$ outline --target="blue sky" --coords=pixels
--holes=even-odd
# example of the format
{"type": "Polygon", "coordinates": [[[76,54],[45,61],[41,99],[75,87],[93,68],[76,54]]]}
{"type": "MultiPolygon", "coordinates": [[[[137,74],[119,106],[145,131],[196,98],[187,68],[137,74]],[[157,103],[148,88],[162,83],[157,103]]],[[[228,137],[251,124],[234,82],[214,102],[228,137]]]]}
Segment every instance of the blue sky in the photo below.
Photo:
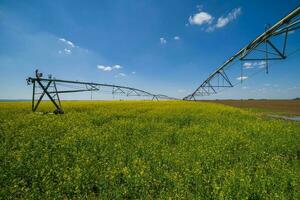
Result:
{"type": "MultiPolygon", "coordinates": [[[[49,0],[37,1],[0,0],[0,98],[31,98],[31,87],[26,85],[26,77],[32,75],[36,67],[46,74],[52,73],[56,78],[118,84],[140,88],[155,93],[159,93],[181,98],[190,93],[218,66],[261,33],[267,23],[273,24],[299,5],[299,1],[290,0],[264,1],[225,1],[213,0],[209,1],[169,0],[103,0],[99,1],[49,0]]],[[[286,60],[270,64],[271,69],[269,75],[262,73],[246,81],[242,85],[213,96],[210,98],[292,98],[300,96],[300,83],[299,52],[286,60]]],[[[291,52],[300,47],[299,33],[297,31],[291,35],[287,50],[291,52]]],[[[89,98],[89,94],[82,94],[69,97],[82,99],[89,98]]],[[[109,97],[98,95],[100,99],[109,97]]]]}

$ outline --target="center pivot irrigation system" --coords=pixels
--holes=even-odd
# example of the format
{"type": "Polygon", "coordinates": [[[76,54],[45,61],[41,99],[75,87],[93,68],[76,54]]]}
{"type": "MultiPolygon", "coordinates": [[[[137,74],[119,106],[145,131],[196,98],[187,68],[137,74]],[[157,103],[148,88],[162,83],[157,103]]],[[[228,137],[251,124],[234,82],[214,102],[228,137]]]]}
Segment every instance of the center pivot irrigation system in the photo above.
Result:
{"type": "MultiPolygon", "coordinates": [[[[240,74],[238,80],[241,82],[249,77],[243,75],[245,66],[249,68],[252,64],[258,66],[268,73],[269,69],[269,61],[274,60],[284,60],[293,53],[288,54],[286,50],[289,35],[300,28],[300,8],[299,6],[271,27],[266,27],[266,31],[259,36],[218,67],[193,93],[183,98],[183,100],[196,100],[197,97],[202,96],[207,96],[218,93],[221,89],[234,87],[236,85],[232,80],[231,75],[228,71],[237,61],[241,61],[240,74]],[[279,44],[273,41],[280,37],[284,38],[279,44]],[[241,63],[246,61],[255,63],[241,63]],[[259,51],[259,55],[254,53],[259,51]]],[[[55,114],[63,114],[64,112],[61,105],[59,94],[91,91],[91,96],[93,91],[99,92],[103,92],[103,88],[110,88],[113,95],[118,94],[129,96],[147,97],[153,100],[165,99],[166,100],[180,100],[178,99],[159,94],[154,94],[138,89],[130,87],[107,84],[88,82],[72,81],[56,79],[51,76],[47,78],[43,78],[43,75],[36,70],[35,77],[26,78],[29,85],[33,84],[32,107],[32,111],[35,112],[38,108],[45,94],[56,107],[55,114]],[[65,90],[59,89],[63,87],[72,89],[65,90]],[[36,95],[41,95],[37,98],[36,100],[36,95]]],[[[297,49],[294,53],[300,49],[297,49]]]]}
{"type": "Polygon", "coordinates": [[[166,99],[167,100],[175,100],[176,98],[169,97],[165,95],[159,94],[153,94],[139,89],[123,86],[107,84],[88,82],[73,81],[56,79],[51,76],[50,74],[48,78],[43,78],[43,74],[36,70],[35,77],[31,77],[27,78],[27,84],[33,86],[32,105],[32,111],[35,112],[38,108],[44,96],[46,95],[54,105],[56,109],[54,112],[56,114],[64,114],[59,96],[59,94],[70,93],[82,92],[86,92],[90,91],[91,93],[94,91],[100,92],[104,92],[103,88],[107,88],[111,89],[111,92],[114,96],[115,94],[122,95],[140,97],[145,97],[152,98],[152,100],[166,99]],[[67,90],[61,90],[58,88],[70,88],[67,90]],[[36,99],[37,94],[40,96],[36,99]]]}
{"type": "MultiPolygon", "coordinates": [[[[197,97],[202,96],[208,96],[212,94],[216,94],[223,88],[230,88],[236,86],[230,79],[226,72],[236,61],[249,61],[249,67],[255,60],[257,65],[263,66],[267,74],[269,70],[269,61],[274,60],[282,60],[287,58],[286,49],[289,34],[300,28],[300,7],[298,7],[295,9],[271,27],[267,28],[266,26],[266,31],[256,38],[251,42],[226,61],[220,66],[191,94],[183,98],[185,100],[196,100],[197,97]],[[274,44],[271,40],[283,36],[283,44],[279,45],[274,44]],[[260,52],[261,54],[255,54],[255,52],[260,52]]],[[[244,66],[241,64],[240,77],[237,79],[241,82],[249,77],[243,76],[243,70],[244,66]]]]}

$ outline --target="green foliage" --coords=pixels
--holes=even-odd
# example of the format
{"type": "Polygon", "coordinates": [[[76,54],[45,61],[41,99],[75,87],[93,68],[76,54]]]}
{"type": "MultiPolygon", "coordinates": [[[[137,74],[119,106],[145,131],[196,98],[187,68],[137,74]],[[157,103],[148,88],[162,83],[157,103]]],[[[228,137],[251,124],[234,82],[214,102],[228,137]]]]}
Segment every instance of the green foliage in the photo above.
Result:
{"type": "MultiPolygon", "coordinates": [[[[173,198],[178,199],[300,199],[300,123],[266,118],[257,113],[227,106],[209,103],[191,102],[161,102],[123,101],[121,102],[63,102],[66,114],[62,115],[42,115],[30,112],[30,103],[0,103],[0,198],[5,199],[159,199],[173,198]]],[[[44,105],[45,110],[49,105],[44,105]]]]}

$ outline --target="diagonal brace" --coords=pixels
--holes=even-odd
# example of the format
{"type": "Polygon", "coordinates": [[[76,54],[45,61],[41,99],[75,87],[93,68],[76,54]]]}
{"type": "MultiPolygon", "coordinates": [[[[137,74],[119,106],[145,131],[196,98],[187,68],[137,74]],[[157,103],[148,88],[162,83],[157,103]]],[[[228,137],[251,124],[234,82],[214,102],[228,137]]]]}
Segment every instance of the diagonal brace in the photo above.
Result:
{"type": "Polygon", "coordinates": [[[55,105],[56,109],[55,113],[56,112],[59,113],[63,113],[63,110],[61,108],[56,102],[50,94],[47,89],[48,89],[52,81],[49,81],[47,87],[46,85],[46,89],[44,86],[40,81],[38,78],[37,81],[40,86],[43,90],[44,91],[42,95],[40,99],[42,99],[44,95],[43,94],[46,94],[54,105],[55,105]]]}

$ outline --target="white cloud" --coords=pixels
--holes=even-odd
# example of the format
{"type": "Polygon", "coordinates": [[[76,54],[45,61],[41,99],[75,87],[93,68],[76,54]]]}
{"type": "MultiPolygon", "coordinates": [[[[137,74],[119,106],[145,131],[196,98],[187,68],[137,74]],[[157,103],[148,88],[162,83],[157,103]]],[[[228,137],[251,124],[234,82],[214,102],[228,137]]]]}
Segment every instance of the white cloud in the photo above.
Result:
{"type": "MultiPolygon", "coordinates": [[[[218,18],[216,23],[210,26],[206,29],[206,32],[211,32],[215,30],[215,29],[219,29],[224,27],[232,21],[236,19],[240,14],[241,16],[242,10],[241,12],[241,7],[239,7],[232,10],[232,11],[228,13],[225,17],[223,16],[222,16],[218,18]]],[[[213,22],[213,17],[212,20],[213,22]]]]}
{"type": "Polygon", "coordinates": [[[125,77],[128,76],[124,73],[119,73],[113,77],[117,78],[121,77],[125,77]]]}
{"type": "Polygon", "coordinates": [[[123,73],[119,73],[118,75],[122,77],[125,77],[127,75],[123,73]]]}
{"type": "Polygon", "coordinates": [[[192,25],[198,25],[200,26],[204,24],[210,24],[213,20],[213,18],[209,13],[201,11],[202,12],[197,13],[192,16],[189,17],[189,23],[192,25]]]}
{"type": "Polygon", "coordinates": [[[62,38],[59,38],[60,41],[65,42],[66,42],[66,39],[62,38]]]}
{"type": "Polygon", "coordinates": [[[252,63],[248,62],[247,62],[243,64],[244,67],[248,67],[252,66],[252,63]]]}
{"type": "Polygon", "coordinates": [[[115,65],[111,68],[116,69],[121,69],[123,67],[120,65],[115,65]]]}
{"type": "Polygon", "coordinates": [[[65,47],[64,51],[66,55],[67,54],[69,55],[73,52],[69,49],[66,49],[65,47]]]}
{"type": "Polygon", "coordinates": [[[264,68],[266,64],[266,62],[265,61],[262,61],[258,62],[245,62],[243,65],[244,68],[246,69],[250,69],[256,67],[260,68],[264,68]]]}
{"type": "Polygon", "coordinates": [[[243,65],[243,66],[245,69],[249,69],[254,68],[252,63],[250,62],[245,62],[243,65]]]}
{"type": "Polygon", "coordinates": [[[134,71],[130,73],[135,74],[137,73],[134,71]]]}
{"type": "Polygon", "coordinates": [[[116,64],[117,65],[109,66],[101,65],[97,65],[97,68],[101,70],[101,71],[108,72],[115,70],[120,70],[118,69],[124,68],[120,65],[116,64]]]}
{"type": "Polygon", "coordinates": [[[240,7],[238,8],[233,9],[231,12],[230,11],[226,17],[224,17],[222,16],[218,18],[217,23],[215,26],[217,27],[215,28],[221,28],[225,26],[231,21],[235,20],[241,13],[241,9],[240,7]]]}
{"type": "Polygon", "coordinates": [[[68,55],[72,54],[72,51],[70,49],[64,48],[66,49],[60,50],[57,52],[60,54],[64,54],[68,55]]]}
{"type": "Polygon", "coordinates": [[[75,47],[74,43],[70,41],[65,39],[66,38],[59,38],[59,42],[60,41],[64,43],[73,48],[75,47]]]}
{"type": "Polygon", "coordinates": [[[96,67],[101,70],[106,72],[114,70],[113,69],[113,68],[109,66],[99,65],[96,67]]]}
{"type": "Polygon", "coordinates": [[[75,46],[71,41],[67,41],[67,44],[71,46],[71,47],[75,47],[75,46]]]}
{"type": "Polygon", "coordinates": [[[248,79],[248,77],[246,76],[241,76],[236,78],[238,79],[236,80],[240,80],[239,81],[248,79]]]}
{"type": "Polygon", "coordinates": [[[180,40],[180,37],[179,36],[175,36],[174,39],[175,40],[180,40]]]}
{"type": "Polygon", "coordinates": [[[256,65],[260,68],[265,68],[266,66],[266,62],[264,61],[259,61],[261,62],[256,62],[256,65]]]}
{"type": "Polygon", "coordinates": [[[226,26],[229,22],[229,18],[225,17],[226,18],[222,17],[219,17],[217,21],[217,24],[215,25],[218,29],[219,28],[226,26]]]}
{"type": "Polygon", "coordinates": [[[72,50],[70,50],[76,46],[72,43],[73,42],[67,40],[64,38],[59,38],[58,40],[62,42],[66,45],[66,48],[62,49],[64,50],[59,50],[58,53],[60,54],[64,54],[68,55],[72,54],[72,50]]]}
{"type": "Polygon", "coordinates": [[[165,38],[161,37],[160,40],[161,45],[162,44],[166,44],[167,42],[165,38]]]}

